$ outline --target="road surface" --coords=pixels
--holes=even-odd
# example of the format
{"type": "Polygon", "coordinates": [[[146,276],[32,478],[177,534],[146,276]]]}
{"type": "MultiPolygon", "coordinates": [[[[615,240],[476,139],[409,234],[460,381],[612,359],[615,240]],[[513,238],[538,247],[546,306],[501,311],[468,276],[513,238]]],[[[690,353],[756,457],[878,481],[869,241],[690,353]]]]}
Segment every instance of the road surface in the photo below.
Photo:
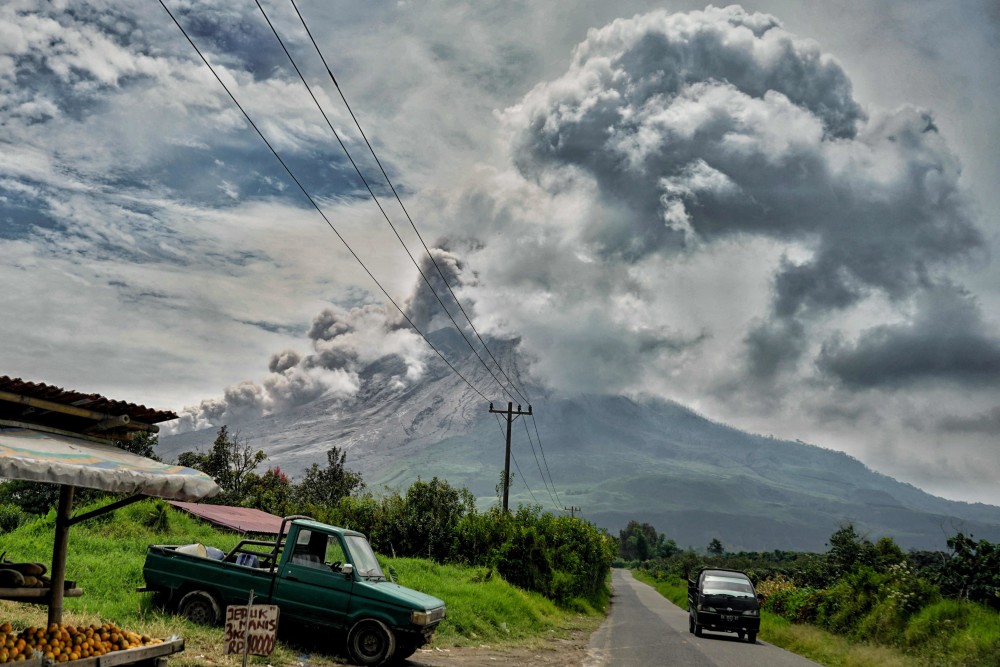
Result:
{"type": "Polygon", "coordinates": [[[688,633],[688,614],[648,586],[634,579],[628,570],[614,569],[612,579],[614,596],[608,617],[590,640],[584,667],[643,667],[651,665],[672,665],[689,667],[745,667],[765,665],[772,667],[816,667],[816,663],[759,640],[753,645],[737,638],[735,634],[705,632],[701,638],[688,633]]]}

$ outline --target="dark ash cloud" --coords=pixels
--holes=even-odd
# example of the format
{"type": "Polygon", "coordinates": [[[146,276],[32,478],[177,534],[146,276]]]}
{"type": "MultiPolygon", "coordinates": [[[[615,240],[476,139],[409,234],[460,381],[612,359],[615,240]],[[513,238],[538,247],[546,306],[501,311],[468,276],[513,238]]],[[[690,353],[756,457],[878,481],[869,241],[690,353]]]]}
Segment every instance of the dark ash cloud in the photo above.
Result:
{"type": "MultiPolygon", "coordinates": [[[[179,420],[169,427],[173,433],[217,426],[242,417],[253,417],[280,412],[325,396],[341,402],[351,401],[361,387],[365,368],[378,360],[400,388],[419,379],[425,371],[424,357],[430,352],[426,344],[398,315],[391,314],[383,305],[368,304],[348,309],[329,307],[315,316],[306,333],[314,351],[304,356],[293,350],[285,350],[272,355],[268,365],[269,373],[259,382],[245,381],[226,389],[222,398],[207,400],[181,411],[179,420]]],[[[439,303],[421,279],[403,304],[407,316],[426,333],[442,319],[439,303]]],[[[461,263],[456,255],[438,248],[431,248],[436,260],[452,287],[461,286],[461,263]]],[[[445,297],[446,287],[428,259],[421,266],[438,293],[445,297]]]]}
{"type": "Polygon", "coordinates": [[[747,367],[750,377],[758,379],[769,379],[784,371],[794,369],[808,344],[805,328],[801,323],[793,320],[762,321],[749,331],[744,339],[747,367]]]}
{"type": "Polygon", "coordinates": [[[970,386],[1000,384],[1000,339],[985,326],[978,308],[969,295],[953,287],[945,287],[923,294],[917,304],[917,312],[912,321],[904,324],[879,326],[866,330],[852,343],[838,336],[823,345],[817,364],[820,370],[846,385],[857,388],[898,387],[933,381],[947,381],[970,386]]]}
{"type": "Polygon", "coordinates": [[[1000,405],[991,410],[974,416],[948,416],[939,420],[937,425],[939,430],[946,433],[975,434],[994,436],[1000,432],[1000,405]]]}
{"type": "MultiPolygon", "coordinates": [[[[448,287],[457,290],[464,285],[463,264],[458,255],[445,248],[435,247],[430,249],[433,260],[424,253],[419,260],[420,270],[427,279],[418,278],[415,288],[402,306],[407,315],[417,328],[426,333],[435,329],[453,325],[445,312],[445,308],[461,327],[466,320],[450,293],[448,287]]],[[[470,318],[474,314],[469,307],[463,304],[470,318]]],[[[399,326],[409,326],[401,319],[399,326]]]]}
{"type": "Polygon", "coordinates": [[[293,350],[286,350],[272,355],[268,368],[271,373],[281,373],[299,364],[301,360],[301,355],[297,352],[293,350]]]}

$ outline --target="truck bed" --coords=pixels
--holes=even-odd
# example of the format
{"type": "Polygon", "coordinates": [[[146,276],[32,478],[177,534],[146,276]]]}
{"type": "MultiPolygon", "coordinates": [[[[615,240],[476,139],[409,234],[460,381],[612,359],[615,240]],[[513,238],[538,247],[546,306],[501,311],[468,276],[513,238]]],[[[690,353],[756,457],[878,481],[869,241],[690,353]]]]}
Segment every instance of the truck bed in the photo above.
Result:
{"type": "Polygon", "coordinates": [[[168,593],[172,598],[193,588],[210,590],[218,595],[222,604],[245,603],[251,590],[261,603],[268,603],[275,575],[271,566],[254,567],[178,552],[176,545],[149,545],[143,572],[147,588],[168,593]]]}

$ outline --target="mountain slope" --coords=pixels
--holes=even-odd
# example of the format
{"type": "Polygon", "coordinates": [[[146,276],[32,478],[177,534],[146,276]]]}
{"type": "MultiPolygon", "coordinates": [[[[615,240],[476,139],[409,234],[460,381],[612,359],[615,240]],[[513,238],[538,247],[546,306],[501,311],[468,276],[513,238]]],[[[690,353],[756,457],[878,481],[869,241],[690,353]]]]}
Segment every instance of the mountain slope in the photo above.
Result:
{"type": "MultiPolygon", "coordinates": [[[[514,423],[512,502],[538,503],[549,509],[578,506],[585,517],[615,532],[632,519],[649,522],[680,545],[701,549],[717,536],[728,549],[780,549],[823,550],[826,539],[847,520],[874,538],[889,534],[905,547],[943,549],[947,537],[960,530],[991,540],[1000,540],[1000,508],[943,500],[873,471],[848,455],[809,445],[748,434],[708,420],[679,405],[662,401],[637,401],[614,396],[544,397],[535,389],[533,406],[544,453],[533,451],[534,430],[532,422],[514,423]],[[541,476],[546,460],[555,483],[555,500],[547,491],[541,476]]],[[[431,364],[421,381],[407,386],[394,380],[403,370],[390,358],[365,368],[358,397],[349,405],[322,398],[281,414],[230,424],[269,455],[269,462],[294,475],[315,462],[324,462],[326,449],[335,445],[347,449],[349,465],[361,472],[370,485],[403,488],[418,477],[438,476],[468,488],[489,503],[503,466],[504,428],[488,410],[488,405],[440,362],[431,364]]],[[[161,438],[160,456],[170,459],[182,451],[210,446],[214,430],[161,438]]],[[[468,348],[458,335],[439,330],[432,340],[450,358],[465,358],[468,348]]],[[[514,368],[516,352],[513,344],[491,343],[491,348],[504,368],[514,368]]],[[[491,380],[483,367],[467,363],[458,367],[476,386],[487,387],[491,380]]]]}

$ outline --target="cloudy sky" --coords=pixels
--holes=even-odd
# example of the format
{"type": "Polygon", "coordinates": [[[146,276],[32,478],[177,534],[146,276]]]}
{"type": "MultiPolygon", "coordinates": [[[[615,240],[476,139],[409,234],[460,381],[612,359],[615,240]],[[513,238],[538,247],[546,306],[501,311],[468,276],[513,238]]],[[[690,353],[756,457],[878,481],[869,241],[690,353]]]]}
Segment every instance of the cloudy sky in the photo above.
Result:
{"type": "MultiPolygon", "coordinates": [[[[876,469],[945,497],[1000,504],[1000,218],[1000,126],[1000,12],[993,1],[770,1],[720,8],[680,1],[452,2],[296,2],[410,213],[482,334],[519,339],[533,378],[557,392],[606,392],[670,398],[737,427],[849,452],[876,469]]],[[[288,1],[260,0],[330,121],[318,111],[254,0],[164,1],[324,213],[321,217],[251,127],[159,3],[7,1],[0,15],[0,373],[173,410],[218,405],[243,392],[264,411],[329,392],[356,392],[354,365],[391,353],[405,360],[400,382],[416,380],[431,355],[331,229],[331,224],[418,325],[428,330],[446,321],[418,291],[418,272],[331,133],[334,127],[417,260],[424,250],[379,172],[288,1]]]]}

